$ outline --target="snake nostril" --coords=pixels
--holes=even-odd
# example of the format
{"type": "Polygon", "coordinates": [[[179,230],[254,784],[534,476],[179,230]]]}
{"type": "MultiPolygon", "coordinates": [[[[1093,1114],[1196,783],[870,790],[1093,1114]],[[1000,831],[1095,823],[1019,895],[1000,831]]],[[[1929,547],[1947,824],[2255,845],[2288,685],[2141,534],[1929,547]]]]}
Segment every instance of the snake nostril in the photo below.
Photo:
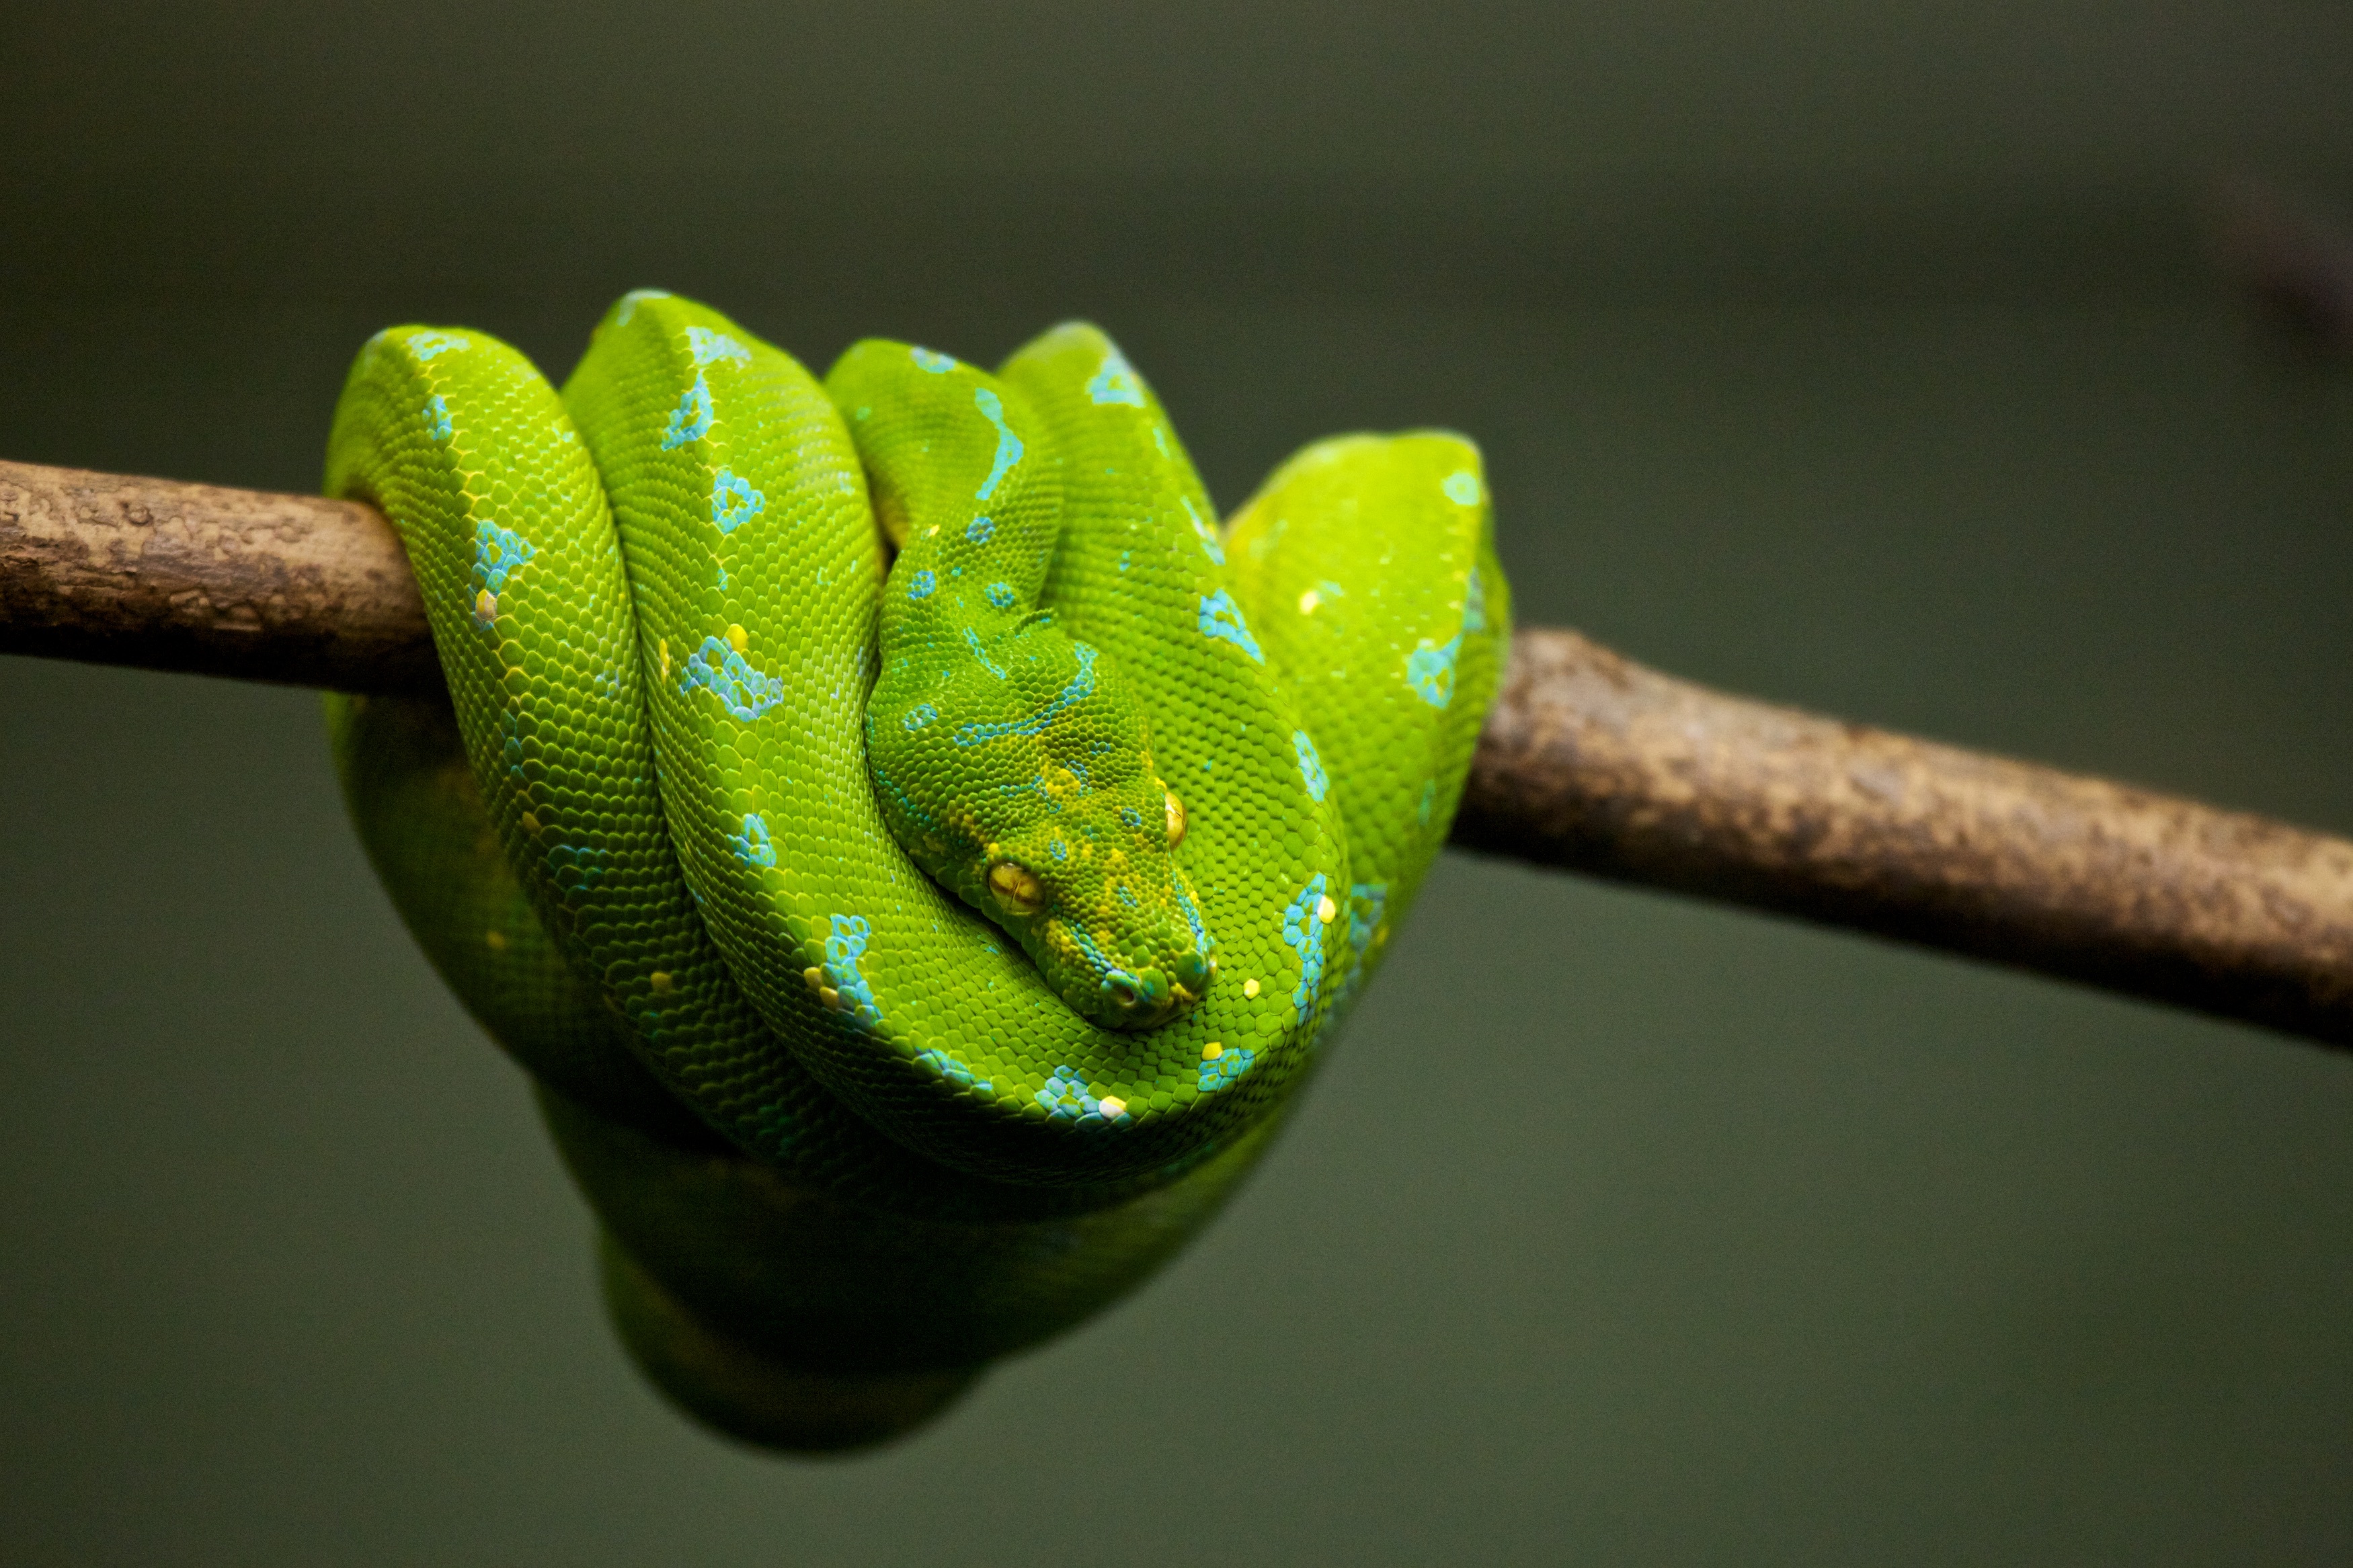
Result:
{"type": "Polygon", "coordinates": [[[1112,1005],[1124,1013],[1133,1011],[1141,1000],[1141,993],[1135,979],[1123,973],[1113,973],[1102,982],[1102,991],[1112,1005]]]}

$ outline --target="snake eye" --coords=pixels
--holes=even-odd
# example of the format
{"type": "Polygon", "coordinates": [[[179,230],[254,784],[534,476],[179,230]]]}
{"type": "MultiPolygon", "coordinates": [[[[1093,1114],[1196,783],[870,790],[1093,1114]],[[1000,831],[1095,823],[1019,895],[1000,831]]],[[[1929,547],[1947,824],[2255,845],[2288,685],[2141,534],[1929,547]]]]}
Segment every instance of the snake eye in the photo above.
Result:
{"type": "Polygon", "coordinates": [[[1044,889],[1039,878],[1028,868],[1011,860],[1000,860],[991,867],[987,874],[987,884],[992,893],[1013,913],[1022,915],[1035,913],[1044,901],[1044,889]]]}
{"type": "Polygon", "coordinates": [[[1180,799],[1164,785],[1168,847],[1172,850],[1181,844],[1187,833],[1187,820],[1186,810],[1180,799]]]}

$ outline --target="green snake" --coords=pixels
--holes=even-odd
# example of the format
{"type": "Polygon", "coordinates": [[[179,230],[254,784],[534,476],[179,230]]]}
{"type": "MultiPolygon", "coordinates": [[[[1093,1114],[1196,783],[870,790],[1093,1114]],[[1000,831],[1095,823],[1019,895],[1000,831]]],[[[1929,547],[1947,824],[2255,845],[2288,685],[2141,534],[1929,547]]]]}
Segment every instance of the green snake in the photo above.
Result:
{"type": "Polygon", "coordinates": [[[619,300],[560,393],[514,348],[468,329],[395,327],[361,349],[333,418],[325,487],[392,517],[423,589],[448,700],[330,698],[330,734],[353,820],[385,885],[430,960],[491,1035],[535,1077],[544,1120],[601,1221],[604,1287],[625,1344],[664,1393],[727,1433],[786,1447],[845,1447],[905,1431],[953,1400],[992,1360],[1045,1339],[1130,1289],[1210,1217],[1261,1152],[1385,948],[1445,837],[1509,636],[1479,453],[1450,433],[1332,438],[1299,452],[1223,526],[1154,393],[1103,333],[1078,323],[1047,331],[990,374],[929,349],[871,340],[849,349],[823,381],[720,313],[655,289],[619,300]]]}

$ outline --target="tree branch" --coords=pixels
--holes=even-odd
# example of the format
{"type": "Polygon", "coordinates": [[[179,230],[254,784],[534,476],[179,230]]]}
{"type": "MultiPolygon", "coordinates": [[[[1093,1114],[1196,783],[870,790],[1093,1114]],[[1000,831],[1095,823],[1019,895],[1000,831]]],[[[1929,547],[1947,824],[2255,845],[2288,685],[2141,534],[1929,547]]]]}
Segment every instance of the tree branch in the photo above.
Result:
{"type": "MultiPolygon", "coordinates": [[[[1528,627],[1516,637],[1504,690],[1482,734],[1452,837],[1461,847],[1852,927],[2274,1027],[2339,1046],[2353,1045],[2353,843],[2243,815],[1720,694],[1644,668],[1569,631],[1528,627]]],[[[440,684],[421,602],[396,534],[382,515],[354,503],[0,462],[0,651],[371,692],[426,693],[440,684]]]]}
{"type": "Polygon", "coordinates": [[[1957,952],[2344,1045],[2353,1045],[2353,843],[2263,818],[1717,693],[1644,668],[1571,632],[1531,629],[1517,637],[1504,689],[1484,729],[1452,836],[1457,845],[1789,914],[1957,952]]]}
{"type": "Polygon", "coordinates": [[[0,651],[369,693],[428,693],[441,683],[421,597],[396,531],[381,513],[358,503],[0,461],[0,651]]]}

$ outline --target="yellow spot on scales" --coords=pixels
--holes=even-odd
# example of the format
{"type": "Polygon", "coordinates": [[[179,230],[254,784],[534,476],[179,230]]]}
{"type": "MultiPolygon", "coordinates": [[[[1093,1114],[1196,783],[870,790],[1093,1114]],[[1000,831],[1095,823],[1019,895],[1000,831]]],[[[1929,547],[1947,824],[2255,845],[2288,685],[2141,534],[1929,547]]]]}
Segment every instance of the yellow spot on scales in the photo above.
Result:
{"type": "Polygon", "coordinates": [[[1203,1046],[1202,1056],[1204,1060],[1217,1060],[1223,1055],[1223,1048],[1220,1042],[1213,1041],[1203,1046]]]}
{"type": "Polygon", "coordinates": [[[727,628],[726,637],[729,643],[738,654],[745,653],[748,644],[748,635],[744,627],[738,624],[732,624],[727,628]]]}
{"type": "Polygon", "coordinates": [[[666,638],[658,640],[658,655],[659,666],[663,679],[667,681],[670,668],[670,663],[666,638]]]}
{"type": "Polygon", "coordinates": [[[1261,989],[1260,982],[1255,978],[1251,978],[1245,981],[1243,987],[1243,993],[1246,998],[1254,998],[1259,995],[1261,989]]]}
{"type": "Polygon", "coordinates": [[[1106,1121],[1115,1120],[1125,1112],[1126,1107],[1124,1100],[1115,1097],[1105,1097],[1097,1103],[1100,1116],[1106,1121]]]}
{"type": "Polygon", "coordinates": [[[1335,902],[1328,895],[1320,899],[1317,907],[1317,915],[1319,920],[1327,924],[1335,920],[1337,911],[1335,902]]]}
{"type": "Polygon", "coordinates": [[[672,975],[667,972],[656,971],[649,975],[649,982],[654,992],[658,994],[669,994],[676,988],[672,975]]]}
{"type": "Polygon", "coordinates": [[[1321,596],[1316,589],[1309,588],[1302,593],[1298,600],[1298,611],[1303,615],[1312,615],[1321,603],[1321,596]]]}

